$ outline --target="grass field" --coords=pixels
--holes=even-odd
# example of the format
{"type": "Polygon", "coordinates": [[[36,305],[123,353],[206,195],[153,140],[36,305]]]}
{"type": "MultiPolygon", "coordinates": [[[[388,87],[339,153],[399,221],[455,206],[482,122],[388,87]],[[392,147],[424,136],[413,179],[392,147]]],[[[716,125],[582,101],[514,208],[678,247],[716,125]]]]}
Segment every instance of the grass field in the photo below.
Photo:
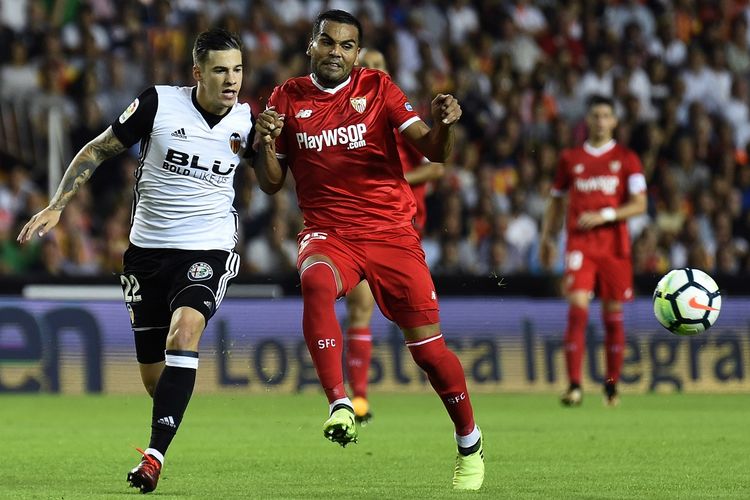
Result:
{"type": "MultiPolygon", "coordinates": [[[[479,493],[453,493],[450,488],[455,453],[451,427],[437,398],[430,394],[372,395],[375,420],[360,432],[360,443],[343,449],[323,439],[321,429],[326,410],[323,395],[195,395],[186,418],[168,456],[167,464],[154,497],[171,498],[456,498],[750,498],[750,395],[627,395],[618,409],[604,408],[598,396],[590,395],[581,409],[560,408],[554,395],[476,395],[473,402],[485,435],[486,481],[479,493]]],[[[132,447],[147,445],[150,404],[145,396],[0,396],[0,498],[131,498],[138,493],[126,487],[125,474],[139,459],[132,447]]]]}

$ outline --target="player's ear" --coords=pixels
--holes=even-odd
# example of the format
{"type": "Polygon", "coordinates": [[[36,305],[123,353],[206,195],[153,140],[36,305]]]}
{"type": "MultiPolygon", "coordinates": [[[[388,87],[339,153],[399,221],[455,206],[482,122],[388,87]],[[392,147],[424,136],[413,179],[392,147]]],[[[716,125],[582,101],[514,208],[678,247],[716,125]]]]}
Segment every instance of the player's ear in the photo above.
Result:
{"type": "Polygon", "coordinates": [[[192,70],[193,76],[196,81],[202,81],[202,74],[200,68],[197,64],[193,64],[192,70]]]}
{"type": "Polygon", "coordinates": [[[355,59],[354,66],[359,66],[360,64],[360,56],[361,48],[357,48],[357,55],[355,59]]]}
{"type": "Polygon", "coordinates": [[[307,47],[306,54],[308,56],[312,55],[311,54],[312,42],[311,40],[307,47]]]}

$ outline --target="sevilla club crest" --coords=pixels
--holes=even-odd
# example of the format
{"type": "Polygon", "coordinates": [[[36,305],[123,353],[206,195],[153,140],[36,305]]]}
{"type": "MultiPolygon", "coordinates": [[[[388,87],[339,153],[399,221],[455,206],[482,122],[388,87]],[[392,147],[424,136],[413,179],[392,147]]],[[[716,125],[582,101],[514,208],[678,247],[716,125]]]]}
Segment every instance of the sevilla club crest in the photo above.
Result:
{"type": "Polygon", "coordinates": [[[351,104],[357,112],[362,113],[365,111],[366,107],[366,97],[355,97],[350,99],[351,104]]]}

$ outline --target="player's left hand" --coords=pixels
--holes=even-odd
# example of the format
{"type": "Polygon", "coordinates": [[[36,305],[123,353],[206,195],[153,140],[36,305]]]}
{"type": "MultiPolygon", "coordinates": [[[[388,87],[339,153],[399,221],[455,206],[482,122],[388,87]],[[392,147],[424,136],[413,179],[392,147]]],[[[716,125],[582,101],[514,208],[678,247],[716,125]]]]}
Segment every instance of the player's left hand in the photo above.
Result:
{"type": "Polygon", "coordinates": [[[459,120],[462,114],[462,111],[457,99],[449,94],[438,94],[433,100],[431,104],[431,110],[432,116],[435,122],[445,125],[453,125],[459,120]]]}
{"type": "Polygon", "coordinates": [[[18,236],[17,241],[22,244],[28,242],[35,233],[41,238],[51,230],[59,222],[62,210],[48,207],[31,217],[31,218],[24,226],[18,236]]]}
{"type": "Polygon", "coordinates": [[[589,230],[594,228],[605,223],[606,221],[599,211],[586,211],[581,214],[578,219],[578,227],[584,230],[589,230]]]}
{"type": "Polygon", "coordinates": [[[280,134],[284,125],[284,115],[277,113],[274,107],[269,107],[257,116],[256,121],[255,128],[261,139],[264,144],[269,144],[275,140],[280,134]]]}

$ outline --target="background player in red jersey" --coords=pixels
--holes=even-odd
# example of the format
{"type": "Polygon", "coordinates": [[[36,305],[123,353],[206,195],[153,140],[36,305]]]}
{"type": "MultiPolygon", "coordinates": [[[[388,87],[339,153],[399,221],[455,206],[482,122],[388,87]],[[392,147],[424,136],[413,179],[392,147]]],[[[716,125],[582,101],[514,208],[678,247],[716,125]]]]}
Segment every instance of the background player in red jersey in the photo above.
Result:
{"type": "MultiPolygon", "coordinates": [[[[356,421],[363,424],[368,422],[372,415],[367,397],[368,379],[372,348],[370,323],[376,301],[366,280],[363,280],[347,294],[347,325],[345,349],[347,376],[352,396],[352,402],[356,421]]],[[[425,195],[427,183],[441,177],[444,171],[444,164],[429,161],[415,148],[405,141],[398,132],[394,131],[405,178],[409,184],[416,203],[416,214],[414,218],[414,226],[421,235],[425,225],[426,217],[425,195]]],[[[384,56],[380,51],[371,49],[361,49],[358,61],[361,67],[388,72],[384,56]]]]}
{"type": "Polygon", "coordinates": [[[416,114],[401,90],[381,71],[354,67],[360,50],[362,29],[359,21],[347,12],[331,9],[316,18],[307,52],[311,59],[312,74],[290,80],[274,90],[266,110],[258,117],[254,165],[262,190],[272,194],[282,187],[288,167],[292,172],[306,228],[300,233],[298,263],[303,299],[303,333],[315,367],[329,402],[329,416],[323,427],[325,437],[342,445],[357,441],[357,433],[352,404],[345,391],[342,364],[343,337],[335,313],[334,302],[366,278],[381,312],[401,328],[412,357],[427,375],[453,421],[458,448],[453,480],[454,489],[480,489],[484,476],[484,467],[481,434],[475,422],[462,367],[457,357],[447,348],[440,329],[437,296],[412,219],[416,211],[415,201],[404,176],[393,131],[394,127],[427,158],[443,161],[449,154],[453,141],[452,125],[461,117],[461,108],[451,95],[439,95],[432,101],[431,112],[435,125],[431,128],[416,114]]]}
{"type": "Polygon", "coordinates": [[[589,305],[593,290],[597,292],[602,302],[607,370],[604,391],[607,405],[616,405],[618,401],[617,384],[621,370],[625,343],[622,312],[622,302],[632,298],[632,267],[630,257],[630,243],[626,221],[630,217],[644,213],[647,207],[646,184],[640,160],[634,152],[616,143],[612,136],[617,124],[612,99],[594,95],[589,102],[587,117],[588,138],[582,147],[562,151],[542,227],[540,257],[543,264],[553,260],[555,245],[554,236],[563,219],[564,194],[568,194],[567,224],[564,287],[570,307],[564,341],[569,387],[560,400],[569,407],[582,403],[581,372],[589,305]]]}

